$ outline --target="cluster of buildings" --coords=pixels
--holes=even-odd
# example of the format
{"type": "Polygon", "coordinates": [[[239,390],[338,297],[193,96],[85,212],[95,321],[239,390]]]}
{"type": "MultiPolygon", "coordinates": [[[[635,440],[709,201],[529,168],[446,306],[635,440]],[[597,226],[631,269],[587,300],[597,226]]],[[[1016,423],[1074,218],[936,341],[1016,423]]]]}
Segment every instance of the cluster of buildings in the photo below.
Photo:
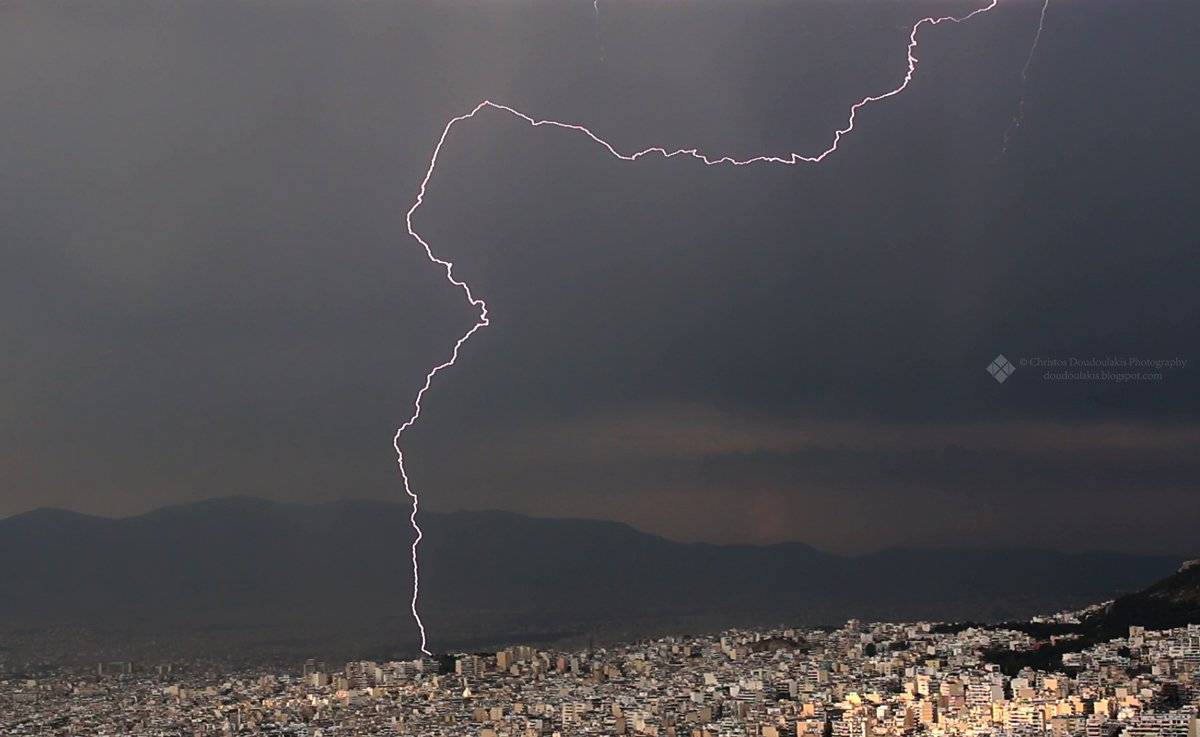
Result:
{"type": "Polygon", "coordinates": [[[314,661],[284,673],[244,672],[220,675],[188,667],[141,669],[130,663],[105,663],[88,675],[65,672],[0,680],[0,735],[96,735],[172,736],[281,735],[312,737],[428,736],[529,737],[622,735],[664,737],[883,737],[891,735],[1036,735],[1040,737],[1200,737],[1200,625],[1158,632],[1132,627],[1128,636],[1067,655],[1058,673],[1027,669],[1006,676],[985,654],[1028,650],[1043,644],[1015,630],[850,622],[837,630],[728,631],[716,636],[673,637],[573,652],[514,647],[493,653],[462,654],[437,661],[352,662],[336,668],[314,661]]]}

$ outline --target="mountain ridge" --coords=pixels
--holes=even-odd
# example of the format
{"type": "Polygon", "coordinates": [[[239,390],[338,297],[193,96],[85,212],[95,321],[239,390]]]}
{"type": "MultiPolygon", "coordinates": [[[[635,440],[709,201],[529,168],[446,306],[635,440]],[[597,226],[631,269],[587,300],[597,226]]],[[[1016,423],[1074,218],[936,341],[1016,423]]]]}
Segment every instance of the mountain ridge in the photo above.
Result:
{"type": "MultiPolygon", "coordinates": [[[[852,617],[867,619],[1003,620],[1100,601],[1140,587],[1177,568],[1181,558],[1096,552],[1074,554],[1022,549],[891,549],[851,557],[825,552],[799,542],[760,546],[677,542],[608,520],[533,517],[499,510],[421,513],[421,613],[437,647],[522,640],[545,641],[593,632],[612,638],[760,623],[828,624],[852,617]]],[[[0,591],[0,634],[32,625],[92,628],[97,645],[122,652],[170,638],[181,649],[291,657],[306,654],[413,653],[417,636],[409,611],[412,581],[408,503],[366,499],[303,505],[239,496],[173,506],[119,519],[42,508],[0,520],[0,591]]]]}
{"type": "MultiPolygon", "coordinates": [[[[591,524],[624,529],[643,536],[656,538],[675,545],[737,549],[763,549],[782,548],[807,549],[823,555],[852,559],[893,554],[997,554],[1014,552],[1066,556],[1115,556],[1153,558],[1183,562],[1187,557],[1182,555],[1125,553],[1107,548],[1093,548],[1071,552],[1045,547],[995,546],[962,546],[942,545],[926,546],[894,545],[866,552],[842,554],[825,551],[799,539],[767,543],[718,543],[707,541],[680,541],[615,520],[585,517],[542,516],[493,508],[483,509],[464,509],[448,511],[421,510],[418,518],[489,518],[591,524]]],[[[301,508],[309,510],[366,507],[391,510],[401,508],[407,513],[411,506],[406,502],[364,497],[353,497],[308,503],[286,502],[245,494],[237,494],[179,503],[124,516],[108,516],[77,511],[61,507],[39,507],[0,518],[0,532],[9,523],[27,518],[54,517],[102,522],[117,522],[156,517],[163,514],[210,508],[225,511],[234,506],[243,504],[259,509],[301,508]]]]}

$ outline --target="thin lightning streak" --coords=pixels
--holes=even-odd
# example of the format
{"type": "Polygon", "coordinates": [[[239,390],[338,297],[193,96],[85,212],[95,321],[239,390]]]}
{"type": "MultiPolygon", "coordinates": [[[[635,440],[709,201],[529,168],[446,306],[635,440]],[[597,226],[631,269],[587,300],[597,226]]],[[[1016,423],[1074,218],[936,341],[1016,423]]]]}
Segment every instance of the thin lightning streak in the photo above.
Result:
{"type": "Polygon", "coordinates": [[[1020,94],[1018,100],[1017,110],[1005,131],[1003,137],[1001,157],[1006,153],[1012,138],[1023,123],[1026,94],[1029,72],[1037,50],[1044,28],[1047,13],[1051,0],[1043,0],[1036,31],[1020,75],[1020,94]]]}
{"type": "Polygon", "coordinates": [[[599,51],[600,61],[605,62],[605,49],[602,34],[600,15],[599,0],[593,0],[594,18],[594,22],[596,41],[599,51]]]}
{"type": "Polygon", "coordinates": [[[434,174],[440,154],[454,126],[471,119],[486,108],[510,114],[534,127],[549,126],[583,134],[619,160],[631,162],[652,154],[668,159],[683,156],[694,158],[708,166],[723,165],[743,166],[762,163],[792,165],[820,162],[837,150],[843,138],[854,130],[857,113],[866,106],[898,95],[909,86],[918,64],[916,53],[918,32],[924,25],[935,26],[945,22],[960,23],[993,9],[1000,0],[990,0],[987,4],[962,16],[924,17],[912,25],[906,54],[908,67],[901,83],[889,91],[865,97],[850,107],[846,126],[835,131],[830,145],[818,154],[809,156],[794,152],[784,156],[761,155],[742,160],[729,156],[711,157],[695,148],[670,150],[657,146],[630,153],[623,153],[583,125],[533,117],[514,108],[487,100],[480,102],[469,112],[450,119],[445,126],[433,151],[428,168],[421,182],[416,199],[406,214],[407,233],[423,247],[429,260],[442,267],[450,284],[463,290],[468,302],[479,310],[476,322],[455,344],[449,359],[431,369],[415,398],[412,415],[395,432],[393,443],[405,491],[412,501],[410,520],[415,536],[412,546],[413,586],[411,612],[420,632],[421,651],[429,656],[427,634],[418,611],[419,589],[418,547],[424,535],[417,521],[419,498],[412,488],[404,463],[404,455],[400,445],[401,436],[421,417],[422,401],[436,374],[456,363],[462,346],[479,330],[490,324],[486,301],[475,296],[466,282],[454,277],[454,263],[435,255],[429,243],[418,233],[413,224],[413,217],[424,202],[428,186],[434,174]]]}

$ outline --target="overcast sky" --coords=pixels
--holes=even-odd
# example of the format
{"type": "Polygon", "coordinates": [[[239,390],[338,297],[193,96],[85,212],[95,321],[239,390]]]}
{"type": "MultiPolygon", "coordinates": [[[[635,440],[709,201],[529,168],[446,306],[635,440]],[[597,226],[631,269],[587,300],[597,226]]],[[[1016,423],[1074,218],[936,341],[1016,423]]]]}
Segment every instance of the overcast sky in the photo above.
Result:
{"type": "MultiPolygon", "coordinates": [[[[692,160],[617,162],[584,138],[487,112],[453,130],[416,225],[491,305],[493,320],[428,394],[425,419],[409,436],[409,470],[429,509],[489,508],[620,520],[676,539],[739,542],[798,540],[841,552],[928,545],[1029,545],[1193,554],[1200,513],[1200,284],[1195,30],[1200,10],[1193,1],[1053,0],[1026,88],[1025,122],[1002,155],[1040,5],[1026,0],[1003,0],[993,13],[923,32],[918,76],[904,95],[862,111],[856,132],[820,167],[706,168],[692,160]],[[1010,358],[1133,357],[1190,361],[1151,383],[1052,382],[1025,365],[1001,386],[984,369],[999,352],[1010,358]]],[[[930,10],[966,12],[973,2],[601,2],[597,27],[590,2],[36,2],[0,5],[0,516],[47,505],[117,516],[190,500],[241,493],[302,502],[366,496],[403,501],[390,442],[429,366],[444,359],[474,313],[405,233],[403,220],[444,122],[488,97],[540,116],[584,122],[625,150],[662,143],[736,155],[822,151],[854,100],[898,84],[910,24],[930,10]]]]}

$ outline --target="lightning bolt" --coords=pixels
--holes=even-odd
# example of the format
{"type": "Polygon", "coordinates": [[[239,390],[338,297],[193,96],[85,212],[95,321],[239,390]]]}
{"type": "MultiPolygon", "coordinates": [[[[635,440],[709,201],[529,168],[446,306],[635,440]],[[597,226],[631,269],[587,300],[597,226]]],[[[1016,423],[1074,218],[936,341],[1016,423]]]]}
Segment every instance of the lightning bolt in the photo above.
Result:
{"type": "Polygon", "coordinates": [[[605,59],[605,51],[601,28],[599,0],[593,0],[594,22],[596,42],[599,50],[599,58],[602,63],[605,59]]]}
{"type": "Polygon", "coordinates": [[[1029,71],[1035,56],[1044,28],[1047,13],[1051,0],[1043,0],[1036,30],[1030,49],[1020,74],[1020,92],[1018,100],[1017,110],[1005,131],[1003,137],[1001,157],[1006,153],[1012,138],[1023,123],[1025,102],[1029,71]]]}
{"type": "Polygon", "coordinates": [[[442,268],[449,283],[462,290],[469,304],[478,310],[476,321],[456,342],[449,358],[431,369],[414,400],[412,414],[395,432],[393,444],[405,491],[412,501],[410,522],[415,535],[411,549],[413,576],[411,611],[420,633],[421,651],[429,656],[427,634],[418,610],[420,588],[418,550],[424,535],[417,521],[419,501],[408,476],[401,446],[401,436],[419,420],[422,410],[422,402],[436,375],[456,363],[463,345],[478,331],[490,324],[486,302],[474,294],[466,282],[455,277],[453,262],[439,257],[412,224],[414,216],[425,201],[428,186],[435,172],[438,160],[450,134],[456,125],[473,119],[484,110],[489,109],[510,115],[536,128],[546,126],[581,134],[600,146],[610,155],[622,161],[633,162],[651,154],[667,159],[690,156],[708,166],[726,165],[779,164],[785,165],[816,164],[835,152],[843,139],[854,130],[858,112],[865,107],[900,94],[910,85],[918,65],[917,49],[919,31],[925,26],[934,26],[944,23],[961,23],[995,8],[1000,0],[990,0],[985,5],[961,16],[929,16],[916,21],[911,28],[906,52],[907,68],[902,80],[897,86],[884,92],[864,97],[850,107],[846,126],[835,131],[828,147],[816,154],[809,155],[793,152],[783,156],[762,155],[741,159],[726,155],[710,156],[695,148],[669,149],[655,145],[632,153],[624,153],[583,125],[548,119],[539,119],[506,105],[485,100],[466,113],[452,118],[446,123],[435,147],[415,200],[406,215],[407,233],[423,247],[429,260],[442,268]]]}

